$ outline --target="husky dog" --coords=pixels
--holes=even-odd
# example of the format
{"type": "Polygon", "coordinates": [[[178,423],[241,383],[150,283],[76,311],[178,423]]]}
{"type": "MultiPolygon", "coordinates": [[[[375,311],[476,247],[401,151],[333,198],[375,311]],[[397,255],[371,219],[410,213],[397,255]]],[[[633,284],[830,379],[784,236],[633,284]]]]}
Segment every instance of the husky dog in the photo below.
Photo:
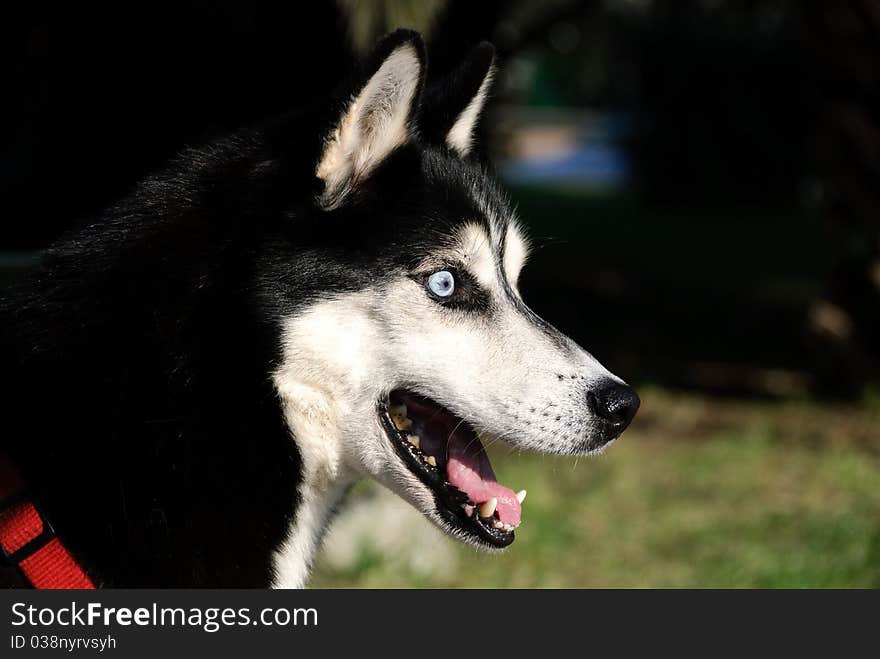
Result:
{"type": "Polygon", "coordinates": [[[302,586],[334,509],[355,480],[369,476],[401,496],[451,536],[484,548],[501,549],[513,543],[525,494],[498,483],[480,440],[487,436],[519,449],[574,455],[592,454],[622,434],[640,405],[635,393],[579,346],[529,310],[516,285],[529,248],[523,231],[502,192],[471,155],[474,131],[491,84],[494,50],[482,43],[449,78],[425,89],[425,50],[418,34],[401,29],[385,38],[336,101],[319,110],[281,116],[211,144],[186,151],[98,218],[49,249],[41,266],[2,303],[3,427],[0,449],[10,455],[61,539],[99,586],[302,586]]]}

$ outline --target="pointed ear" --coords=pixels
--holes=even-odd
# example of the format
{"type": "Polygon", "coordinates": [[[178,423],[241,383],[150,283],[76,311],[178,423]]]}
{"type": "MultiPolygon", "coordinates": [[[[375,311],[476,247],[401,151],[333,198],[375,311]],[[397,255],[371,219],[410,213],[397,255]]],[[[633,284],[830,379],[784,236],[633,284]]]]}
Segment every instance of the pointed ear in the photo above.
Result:
{"type": "Polygon", "coordinates": [[[484,41],[474,48],[462,64],[444,80],[430,89],[423,104],[422,129],[428,138],[447,147],[462,157],[468,156],[472,149],[475,130],[489,93],[494,73],[495,48],[489,43],[484,41]]]}
{"type": "Polygon", "coordinates": [[[320,197],[321,204],[326,208],[333,208],[339,205],[350,190],[363,179],[392,152],[410,139],[413,130],[411,118],[423,85],[424,73],[424,47],[418,33],[408,30],[399,30],[382,39],[371,57],[362,83],[355,88],[341,114],[326,137],[316,171],[317,177],[324,181],[324,190],[320,197]]]}

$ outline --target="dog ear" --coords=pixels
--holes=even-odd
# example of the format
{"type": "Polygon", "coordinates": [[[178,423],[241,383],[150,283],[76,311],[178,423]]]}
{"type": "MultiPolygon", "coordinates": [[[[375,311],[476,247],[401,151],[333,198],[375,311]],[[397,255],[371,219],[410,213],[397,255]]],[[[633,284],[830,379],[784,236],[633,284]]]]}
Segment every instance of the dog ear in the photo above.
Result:
{"type": "Polygon", "coordinates": [[[341,114],[324,140],[323,149],[316,171],[316,176],[325,183],[319,202],[326,208],[333,208],[339,205],[347,192],[363,179],[397,148],[409,140],[413,132],[411,116],[422,90],[425,68],[424,46],[418,32],[400,29],[390,34],[381,41],[368,61],[367,73],[350,96],[341,114]]]}
{"type": "Polygon", "coordinates": [[[489,93],[494,73],[495,49],[489,42],[482,42],[474,48],[461,65],[444,80],[428,90],[423,104],[422,123],[423,132],[427,138],[444,145],[462,157],[468,156],[472,149],[475,130],[489,93]]]}

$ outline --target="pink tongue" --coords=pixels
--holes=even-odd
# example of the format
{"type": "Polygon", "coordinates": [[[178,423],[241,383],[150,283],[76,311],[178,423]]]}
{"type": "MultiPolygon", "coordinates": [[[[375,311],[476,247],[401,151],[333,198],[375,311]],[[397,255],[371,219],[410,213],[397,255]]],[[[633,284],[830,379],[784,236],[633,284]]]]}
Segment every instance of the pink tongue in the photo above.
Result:
{"type": "Polygon", "coordinates": [[[483,446],[479,440],[468,433],[456,434],[449,440],[447,453],[448,459],[446,467],[448,481],[460,490],[466,493],[474,503],[480,504],[494,497],[497,501],[497,515],[501,522],[517,527],[521,520],[521,506],[514,491],[498,483],[483,446]]]}

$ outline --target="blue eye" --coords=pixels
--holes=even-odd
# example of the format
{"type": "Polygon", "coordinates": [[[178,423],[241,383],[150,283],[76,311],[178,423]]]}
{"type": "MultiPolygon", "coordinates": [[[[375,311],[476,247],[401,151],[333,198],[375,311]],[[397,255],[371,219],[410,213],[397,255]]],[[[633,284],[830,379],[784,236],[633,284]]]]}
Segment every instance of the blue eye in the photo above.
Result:
{"type": "Polygon", "coordinates": [[[444,270],[432,274],[428,277],[427,284],[428,289],[435,295],[439,297],[448,297],[453,293],[455,286],[455,281],[451,272],[444,270]]]}

